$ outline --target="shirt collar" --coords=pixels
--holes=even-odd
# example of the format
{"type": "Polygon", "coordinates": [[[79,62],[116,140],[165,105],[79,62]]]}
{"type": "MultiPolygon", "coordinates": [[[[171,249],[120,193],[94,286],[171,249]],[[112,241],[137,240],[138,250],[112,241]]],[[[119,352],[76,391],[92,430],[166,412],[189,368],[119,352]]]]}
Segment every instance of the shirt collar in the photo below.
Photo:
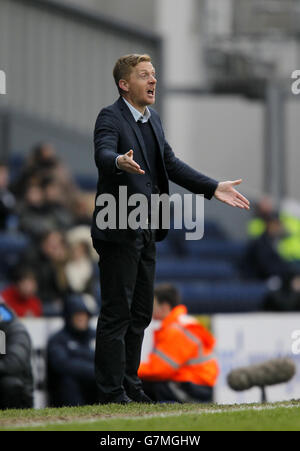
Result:
{"type": "Polygon", "coordinates": [[[123,97],[122,97],[124,101],[130,110],[136,122],[140,121],[144,123],[148,121],[151,115],[151,113],[147,106],[143,115],[135,108],[123,97]]]}

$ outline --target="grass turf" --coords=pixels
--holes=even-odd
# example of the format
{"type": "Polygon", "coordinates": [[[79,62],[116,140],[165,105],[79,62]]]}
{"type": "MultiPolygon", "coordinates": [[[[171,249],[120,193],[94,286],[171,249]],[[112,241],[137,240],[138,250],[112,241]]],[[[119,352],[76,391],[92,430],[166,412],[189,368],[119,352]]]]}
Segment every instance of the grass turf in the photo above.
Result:
{"type": "Polygon", "coordinates": [[[128,406],[113,405],[74,407],[55,409],[48,408],[37,410],[32,409],[20,410],[6,410],[0,412],[0,430],[17,430],[52,431],[56,430],[71,431],[77,430],[84,431],[136,431],[140,430],[149,431],[212,431],[267,430],[273,431],[290,430],[300,430],[300,401],[293,401],[270,404],[255,404],[224,406],[217,405],[173,404],[144,405],[134,403],[128,406]]]}

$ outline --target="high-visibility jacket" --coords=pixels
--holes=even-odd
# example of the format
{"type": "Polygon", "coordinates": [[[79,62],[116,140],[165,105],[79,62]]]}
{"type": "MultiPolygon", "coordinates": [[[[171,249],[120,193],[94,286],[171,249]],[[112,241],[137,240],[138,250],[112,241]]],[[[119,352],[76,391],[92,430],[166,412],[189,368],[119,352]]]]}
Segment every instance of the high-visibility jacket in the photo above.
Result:
{"type": "Polygon", "coordinates": [[[187,308],[183,305],[179,305],[174,308],[167,317],[163,320],[160,329],[154,332],[154,347],[146,362],[142,362],[138,371],[138,376],[143,379],[154,381],[164,381],[189,382],[200,385],[214,386],[219,372],[218,364],[213,354],[213,349],[215,345],[215,339],[212,334],[195,319],[187,314],[187,308]]]}
{"type": "MultiPolygon", "coordinates": [[[[280,215],[280,219],[285,229],[288,234],[288,236],[281,238],[276,249],[282,258],[288,261],[299,260],[300,258],[300,219],[296,217],[287,214],[283,212],[280,215]]],[[[248,235],[252,238],[257,238],[262,235],[266,228],[266,225],[264,220],[260,218],[254,218],[250,220],[247,226],[248,235]]]]}
{"type": "Polygon", "coordinates": [[[288,233],[288,236],[280,240],[278,247],[278,252],[284,259],[288,261],[299,260],[300,258],[300,222],[299,218],[283,213],[279,216],[285,228],[288,233]]]}

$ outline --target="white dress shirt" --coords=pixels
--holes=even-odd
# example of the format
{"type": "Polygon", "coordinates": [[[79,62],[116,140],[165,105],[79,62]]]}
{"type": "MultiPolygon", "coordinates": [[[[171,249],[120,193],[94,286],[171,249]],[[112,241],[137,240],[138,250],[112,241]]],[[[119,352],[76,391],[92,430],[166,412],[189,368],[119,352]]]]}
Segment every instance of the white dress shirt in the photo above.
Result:
{"type": "MultiPolygon", "coordinates": [[[[130,110],[132,114],[135,121],[137,122],[139,121],[143,123],[146,123],[149,119],[151,115],[151,113],[147,106],[144,113],[145,114],[143,114],[135,108],[123,97],[122,98],[123,100],[126,104],[130,110]]],[[[118,165],[117,160],[117,159],[120,156],[116,157],[115,162],[117,168],[120,169],[118,165]]]]}

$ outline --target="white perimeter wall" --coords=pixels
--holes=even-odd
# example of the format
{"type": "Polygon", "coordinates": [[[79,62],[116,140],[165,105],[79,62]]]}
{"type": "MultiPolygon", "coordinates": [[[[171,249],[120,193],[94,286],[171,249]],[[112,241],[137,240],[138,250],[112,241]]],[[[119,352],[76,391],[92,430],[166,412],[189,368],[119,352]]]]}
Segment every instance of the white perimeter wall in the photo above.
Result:
{"type": "MultiPolygon", "coordinates": [[[[233,369],[240,367],[259,363],[278,357],[291,357],[296,365],[296,374],[288,384],[281,384],[267,388],[267,397],[270,402],[300,398],[300,313],[249,313],[247,314],[228,314],[212,315],[211,320],[212,329],[217,341],[216,354],[220,369],[220,373],[215,390],[215,402],[222,404],[260,402],[260,390],[256,388],[242,392],[236,392],[230,389],[227,384],[227,375],[233,369]],[[294,331],[299,331],[293,339],[294,331]],[[293,351],[299,352],[293,355],[293,351]]],[[[43,382],[46,371],[45,352],[49,336],[63,326],[62,318],[42,319],[22,319],[30,334],[35,352],[33,361],[34,371],[36,381],[43,382]]],[[[160,321],[152,321],[146,330],[142,350],[142,360],[147,360],[147,357],[153,346],[153,333],[160,325],[160,321]]],[[[40,390],[35,390],[35,407],[39,408],[45,406],[47,402],[46,392],[40,390]]],[[[92,318],[92,327],[96,327],[96,318],[92,318]]]]}

